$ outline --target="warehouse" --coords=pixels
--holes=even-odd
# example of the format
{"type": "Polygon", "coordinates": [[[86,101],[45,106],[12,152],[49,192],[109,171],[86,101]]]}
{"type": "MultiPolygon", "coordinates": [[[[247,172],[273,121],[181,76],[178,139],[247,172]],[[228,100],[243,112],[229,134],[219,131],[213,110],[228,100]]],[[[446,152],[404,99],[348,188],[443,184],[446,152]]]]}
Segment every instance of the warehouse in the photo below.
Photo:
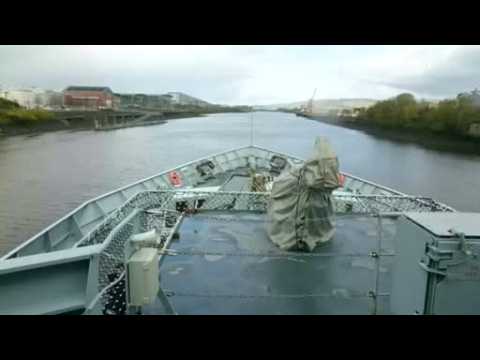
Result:
{"type": "Polygon", "coordinates": [[[97,110],[100,109],[111,109],[115,108],[117,102],[111,89],[108,87],[80,86],[70,86],[64,90],[64,106],[68,108],[76,108],[97,110]]]}

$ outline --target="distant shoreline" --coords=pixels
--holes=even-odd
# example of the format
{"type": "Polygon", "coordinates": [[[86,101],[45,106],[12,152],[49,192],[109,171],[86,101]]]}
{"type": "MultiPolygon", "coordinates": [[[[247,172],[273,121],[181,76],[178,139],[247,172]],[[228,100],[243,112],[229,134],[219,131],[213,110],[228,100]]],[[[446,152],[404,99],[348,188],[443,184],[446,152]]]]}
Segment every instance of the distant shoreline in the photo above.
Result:
{"type": "MultiPolygon", "coordinates": [[[[37,136],[48,132],[65,131],[82,131],[95,130],[94,118],[97,112],[85,112],[81,115],[78,115],[78,112],[72,112],[71,116],[62,116],[63,114],[56,114],[56,118],[52,120],[32,125],[6,125],[0,126],[0,139],[5,137],[26,135],[37,136]]],[[[160,118],[166,122],[172,120],[196,117],[202,117],[210,113],[205,113],[187,112],[185,113],[169,113],[165,114],[160,118]]],[[[143,126],[148,126],[153,125],[146,122],[143,126]]],[[[108,131],[116,130],[115,128],[108,131]]],[[[157,125],[161,125],[160,121],[157,125]]]]}
{"type": "Polygon", "coordinates": [[[426,148],[441,151],[466,154],[471,154],[480,155],[480,141],[473,138],[465,138],[452,135],[440,134],[423,131],[400,129],[389,129],[381,128],[377,126],[368,124],[360,124],[350,121],[342,120],[329,116],[317,115],[313,117],[306,117],[306,119],[325,123],[331,125],[360,131],[378,138],[405,143],[417,144],[426,148]]]}

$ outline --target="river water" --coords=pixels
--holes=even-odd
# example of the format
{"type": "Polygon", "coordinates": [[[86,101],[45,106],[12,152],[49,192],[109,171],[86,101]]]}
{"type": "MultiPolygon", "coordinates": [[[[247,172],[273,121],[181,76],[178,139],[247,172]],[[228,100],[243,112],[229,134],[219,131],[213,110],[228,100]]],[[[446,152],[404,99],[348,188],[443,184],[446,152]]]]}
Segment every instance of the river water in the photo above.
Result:
{"type": "MultiPolygon", "coordinates": [[[[122,129],[106,132],[83,131],[46,133],[38,136],[17,136],[0,139],[0,255],[10,250],[82,203],[91,198],[185,162],[218,152],[250,144],[251,132],[250,127],[252,114],[216,114],[206,117],[174,120],[162,125],[122,129]]],[[[329,137],[339,157],[342,170],[412,195],[429,196],[462,211],[480,211],[480,156],[435,151],[418,145],[382,139],[357,130],[348,129],[297,117],[291,114],[267,112],[253,113],[253,140],[254,144],[301,157],[309,156],[315,137],[321,135],[329,137]]]]}

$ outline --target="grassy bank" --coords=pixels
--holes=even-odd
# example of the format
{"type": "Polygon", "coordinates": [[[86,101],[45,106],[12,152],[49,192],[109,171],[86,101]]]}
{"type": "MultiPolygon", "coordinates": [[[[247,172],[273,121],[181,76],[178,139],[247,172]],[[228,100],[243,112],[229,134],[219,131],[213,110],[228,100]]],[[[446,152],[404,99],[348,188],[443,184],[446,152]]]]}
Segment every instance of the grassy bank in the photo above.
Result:
{"type": "Polygon", "coordinates": [[[0,126],[33,126],[50,121],[55,120],[55,116],[50,112],[43,110],[12,109],[13,110],[0,110],[0,126]]]}
{"type": "Polygon", "coordinates": [[[447,99],[434,103],[416,100],[412,94],[402,94],[396,97],[379,102],[368,108],[355,109],[357,116],[351,116],[352,111],[344,111],[343,116],[312,116],[316,120],[339,126],[363,131],[376,137],[401,142],[415,143],[427,148],[442,151],[475,154],[480,154],[480,94],[475,91],[471,93],[460,94],[454,99],[447,99]]]}
{"type": "MultiPolygon", "coordinates": [[[[37,134],[54,131],[69,130],[93,130],[95,127],[95,118],[103,117],[108,112],[102,111],[66,111],[50,112],[42,110],[27,110],[20,108],[5,110],[0,110],[0,136],[29,135],[37,134]]],[[[178,111],[164,112],[158,116],[153,116],[145,122],[147,126],[150,121],[164,120],[166,122],[170,120],[181,119],[196,117],[202,117],[212,113],[221,112],[216,109],[213,111],[178,111]]],[[[117,111],[116,113],[122,113],[122,111],[117,111]]],[[[143,114],[140,110],[138,114],[143,114]]]]}
{"type": "Polygon", "coordinates": [[[468,137],[460,137],[454,134],[442,133],[432,133],[427,130],[422,130],[404,129],[400,130],[392,128],[381,127],[363,122],[343,120],[330,116],[315,116],[310,119],[341,127],[360,131],[379,139],[408,144],[414,144],[419,145],[427,149],[449,153],[471,154],[480,155],[480,148],[478,139],[468,137]]]}
{"type": "Polygon", "coordinates": [[[15,102],[0,98],[0,132],[9,134],[10,133],[20,131],[24,129],[30,130],[46,124],[49,124],[55,121],[55,115],[49,111],[38,109],[25,109],[21,107],[15,102]]]}
{"type": "Polygon", "coordinates": [[[460,138],[475,138],[479,136],[475,130],[478,125],[480,128],[480,107],[476,100],[476,93],[470,94],[461,94],[455,99],[449,99],[441,101],[437,104],[433,104],[425,101],[417,101],[412,94],[402,94],[394,98],[379,102],[368,108],[358,109],[358,115],[355,121],[359,126],[363,124],[380,128],[400,131],[438,134],[460,138]]]}
{"type": "MultiPolygon", "coordinates": [[[[112,110],[108,111],[58,111],[52,112],[39,109],[25,109],[15,102],[6,99],[0,98],[0,135],[19,135],[41,133],[49,131],[70,130],[87,130],[95,128],[95,120],[114,113],[118,115],[127,111],[112,110]]],[[[165,111],[161,109],[155,109],[139,108],[135,110],[140,116],[145,113],[158,112],[159,116],[154,116],[149,120],[169,120],[203,116],[208,114],[230,112],[248,112],[252,108],[245,106],[226,106],[214,105],[207,107],[203,107],[187,105],[178,105],[169,111],[165,111]]],[[[127,112],[131,114],[131,110],[127,112]]]]}

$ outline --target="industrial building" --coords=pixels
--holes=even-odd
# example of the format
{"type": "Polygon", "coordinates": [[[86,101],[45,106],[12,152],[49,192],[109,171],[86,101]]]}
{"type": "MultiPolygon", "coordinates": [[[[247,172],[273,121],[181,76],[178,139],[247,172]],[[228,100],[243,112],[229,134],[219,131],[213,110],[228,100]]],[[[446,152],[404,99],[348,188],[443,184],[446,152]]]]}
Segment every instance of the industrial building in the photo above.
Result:
{"type": "Polygon", "coordinates": [[[137,94],[117,94],[120,100],[120,104],[122,108],[147,108],[167,110],[171,108],[172,102],[172,98],[169,94],[163,95],[137,94]]]}
{"type": "Polygon", "coordinates": [[[51,110],[65,108],[69,109],[88,110],[140,108],[147,109],[155,109],[163,111],[173,111],[175,108],[184,106],[203,107],[212,106],[207,102],[181,92],[171,92],[164,94],[145,94],[141,93],[123,94],[115,94],[109,87],[99,86],[70,86],[61,92],[36,88],[12,89],[0,89],[0,97],[16,102],[21,106],[28,109],[39,108],[51,110]]]}
{"type": "Polygon", "coordinates": [[[70,86],[65,89],[63,93],[63,98],[64,106],[68,108],[75,108],[88,110],[111,109],[118,107],[120,100],[112,91],[109,87],[85,86],[70,86]]]}
{"type": "Polygon", "coordinates": [[[170,92],[166,94],[144,94],[140,93],[126,94],[118,94],[122,108],[149,108],[154,109],[169,110],[177,106],[189,106],[206,107],[212,105],[207,102],[180,92],[170,92]]]}

